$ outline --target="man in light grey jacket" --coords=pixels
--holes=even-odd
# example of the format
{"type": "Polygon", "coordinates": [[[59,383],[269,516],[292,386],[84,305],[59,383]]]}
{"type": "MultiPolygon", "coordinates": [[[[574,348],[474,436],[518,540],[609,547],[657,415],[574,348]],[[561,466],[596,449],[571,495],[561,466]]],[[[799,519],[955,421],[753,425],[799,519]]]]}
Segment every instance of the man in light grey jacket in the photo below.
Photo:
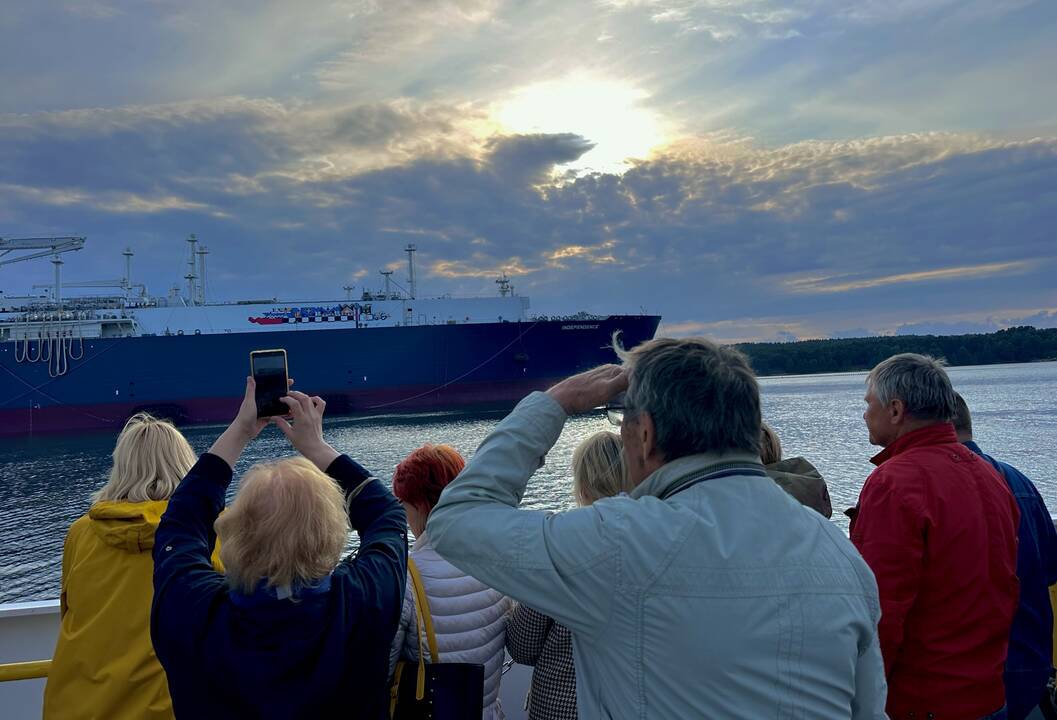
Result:
{"type": "Polygon", "coordinates": [[[802,718],[810,720],[884,718],[886,687],[877,636],[879,605],[875,578],[847,538],[828,520],[799,504],[767,476],[759,460],[760,408],[758,385],[743,354],[703,339],[656,339],[623,354],[624,366],[603,366],[561,382],[545,393],[532,393],[486,438],[465,470],[446,488],[427,525],[436,550],[453,564],[488,585],[552,617],[572,630],[581,718],[802,718]],[[557,515],[517,509],[529,479],[560,435],[566,417],[602,405],[626,389],[621,433],[634,492],[557,515]]]}

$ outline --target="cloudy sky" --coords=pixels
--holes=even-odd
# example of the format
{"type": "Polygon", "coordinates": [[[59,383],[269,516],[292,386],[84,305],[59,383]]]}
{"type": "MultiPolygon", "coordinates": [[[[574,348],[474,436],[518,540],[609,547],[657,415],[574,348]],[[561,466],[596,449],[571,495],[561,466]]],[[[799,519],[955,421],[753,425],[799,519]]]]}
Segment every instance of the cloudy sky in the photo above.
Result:
{"type": "MultiPolygon", "coordinates": [[[[208,245],[211,299],[342,297],[341,286],[379,287],[379,270],[402,262],[404,244],[417,243],[420,294],[490,294],[504,269],[539,314],[655,311],[671,334],[705,333],[727,340],[989,330],[1014,324],[1057,325],[1057,4],[1050,0],[332,0],[328,2],[257,0],[4,0],[0,20],[0,237],[85,234],[89,247],[67,257],[63,276],[72,281],[119,277],[125,245],[136,250],[134,277],[159,294],[180,277],[189,232],[208,245]]],[[[0,288],[12,296],[51,278],[49,262],[0,267],[0,288]]]]}

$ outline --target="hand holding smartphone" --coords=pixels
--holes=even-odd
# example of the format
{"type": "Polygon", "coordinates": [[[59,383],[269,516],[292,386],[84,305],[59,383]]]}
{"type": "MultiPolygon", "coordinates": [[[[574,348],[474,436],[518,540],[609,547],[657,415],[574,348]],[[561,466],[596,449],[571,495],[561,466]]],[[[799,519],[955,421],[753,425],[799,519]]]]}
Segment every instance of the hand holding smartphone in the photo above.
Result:
{"type": "Polygon", "coordinates": [[[289,413],[289,407],[279,399],[288,393],[287,355],[284,349],[255,350],[250,353],[251,374],[256,384],[255,397],[258,418],[284,416],[289,413]]]}

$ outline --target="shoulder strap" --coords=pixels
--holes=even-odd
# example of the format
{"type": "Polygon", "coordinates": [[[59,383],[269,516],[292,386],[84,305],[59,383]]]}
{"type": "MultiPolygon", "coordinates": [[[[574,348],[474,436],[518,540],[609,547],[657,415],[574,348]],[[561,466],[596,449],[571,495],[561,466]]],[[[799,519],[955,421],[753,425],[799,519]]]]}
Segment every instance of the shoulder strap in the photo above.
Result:
{"type": "Polygon", "coordinates": [[[416,610],[424,626],[433,663],[439,662],[440,658],[427,597],[422,579],[417,567],[412,558],[408,556],[408,569],[412,582],[416,599],[416,610]]]}
{"type": "Polygon", "coordinates": [[[422,581],[416,565],[409,554],[408,559],[408,570],[415,596],[416,624],[416,633],[418,640],[419,652],[418,671],[416,685],[416,700],[423,701],[425,693],[425,656],[423,644],[423,633],[427,636],[431,657],[431,662],[440,662],[428,601],[422,581]]]}

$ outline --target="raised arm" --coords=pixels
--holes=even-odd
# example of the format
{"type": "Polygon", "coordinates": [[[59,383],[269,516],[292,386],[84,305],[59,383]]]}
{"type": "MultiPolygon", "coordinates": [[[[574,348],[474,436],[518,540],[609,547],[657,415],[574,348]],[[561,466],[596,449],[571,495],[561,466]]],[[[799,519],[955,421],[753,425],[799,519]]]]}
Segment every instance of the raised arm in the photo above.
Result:
{"type": "Polygon", "coordinates": [[[155,534],[155,544],[152,551],[154,563],[154,593],[151,618],[151,633],[157,654],[164,664],[168,642],[196,642],[186,629],[204,626],[189,620],[199,613],[208,613],[215,595],[224,590],[225,580],[216,570],[211,556],[216,544],[214,522],[224,506],[225,492],[232,479],[233,468],[248,443],[256,437],[268,421],[258,419],[254,397],[255,385],[252,377],[247,377],[243,400],[235,419],[192,468],[172,496],[155,534]]]}
{"type": "Polygon", "coordinates": [[[360,537],[360,545],[357,553],[344,561],[353,577],[357,578],[367,606],[378,609],[387,623],[398,616],[404,600],[407,566],[407,521],[404,509],[388,489],[345,455],[340,455],[327,469],[328,474],[336,479],[346,492],[350,524],[360,537]]]}
{"type": "Polygon", "coordinates": [[[341,455],[323,439],[322,420],[326,404],[319,396],[310,397],[295,390],[281,400],[290,407],[292,423],[280,418],[274,418],[275,423],[301,454],[337,481],[345,494],[350,524],[360,537],[359,552],[344,561],[347,572],[362,600],[360,607],[349,609],[361,611],[365,608],[377,610],[385,622],[396,622],[403,602],[407,560],[407,523],[404,509],[388,489],[365,469],[346,455],[341,455]]]}
{"type": "Polygon", "coordinates": [[[427,523],[428,533],[437,552],[461,570],[514,599],[526,603],[580,633],[593,634],[602,630],[609,614],[610,597],[617,578],[619,558],[614,533],[620,533],[593,506],[556,514],[517,509],[529,480],[559,436],[568,413],[593,407],[619,392],[622,375],[616,366],[605,366],[560,383],[548,393],[534,393],[522,401],[483,442],[467,467],[443,492],[427,523]]]}
{"type": "Polygon", "coordinates": [[[197,641],[188,631],[203,625],[191,619],[207,613],[215,595],[224,589],[225,579],[214,568],[210,558],[216,539],[213,524],[224,505],[224,495],[232,477],[232,467],[219,456],[207,452],[194,465],[172,496],[155,533],[155,543],[152,551],[154,563],[154,593],[151,616],[151,634],[156,653],[164,665],[167,659],[169,646],[173,643],[197,641]]]}

